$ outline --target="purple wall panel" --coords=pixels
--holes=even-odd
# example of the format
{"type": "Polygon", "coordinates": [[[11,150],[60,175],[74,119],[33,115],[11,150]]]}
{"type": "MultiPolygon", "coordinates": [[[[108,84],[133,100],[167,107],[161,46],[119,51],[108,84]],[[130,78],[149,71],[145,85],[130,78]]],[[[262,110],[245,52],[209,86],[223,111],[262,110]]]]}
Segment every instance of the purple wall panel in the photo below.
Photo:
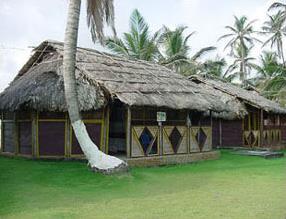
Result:
{"type": "MultiPolygon", "coordinates": [[[[88,123],[86,124],[85,124],[89,135],[93,142],[99,147],[100,147],[101,133],[101,124],[94,124],[88,123]]],[[[74,132],[72,132],[72,154],[83,154],[83,153],[76,138],[74,134],[74,132]]]]}
{"type": "Polygon", "coordinates": [[[39,136],[39,149],[40,155],[55,156],[64,156],[65,152],[65,123],[63,122],[39,122],[39,128],[38,132],[39,136]]]}
{"type": "Polygon", "coordinates": [[[233,121],[222,120],[222,146],[229,146],[236,147],[234,146],[240,147],[243,145],[242,138],[243,134],[242,125],[242,120],[231,120],[233,121]]]}
{"type": "Polygon", "coordinates": [[[32,123],[30,122],[20,122],[19,124],[18,122],[19,128],[19,149],[20,154],[32,155],[32,123]]]}
{"type": "Polygon", "coordinates": [[[219,134],[219,120],[217,119],[213,119],[212,124],[212,145],[214,148],[219,146],[220,142],[219,141],[220,132],[219,134]]]}

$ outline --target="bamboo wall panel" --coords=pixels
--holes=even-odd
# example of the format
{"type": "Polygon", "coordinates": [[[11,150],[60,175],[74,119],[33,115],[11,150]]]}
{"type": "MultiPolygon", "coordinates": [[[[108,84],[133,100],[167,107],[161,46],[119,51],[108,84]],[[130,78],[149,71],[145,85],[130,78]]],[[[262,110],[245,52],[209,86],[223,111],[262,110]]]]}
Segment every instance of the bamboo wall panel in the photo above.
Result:
{"type": "Polygon", "coordinates": [[[263,137],[263,146],[268,147],[275,146],[279,146],[281,144],[282,138],[282,131],[279,129],[267,129],[269,130],[264,130],[262,135],[263,137]]]}
{"type": "Polygon", "coordinates": [[[191,153],[196,152],[200,152],[199,144],[196,136],[198,135],[200,128],[198,127],[193,127],[191,128],[190,129],[190,151],[191,153]]]}
{"type": "Polygon", "coordinates": [[[174,127],[164,127],[163,130],[163,154],[166,155],[170,154],[174,154],[174,151],[171,143],[168,136],[169,136],[173,128],[174,127]]]}
{"type": "Polygon", "coordinates": [[[211,127],[202,127],[201,130],[205,133],[206,137],[206,138],[202,146],[201,147],[201,151],[205,152],[207,151],[211,151],[212,149],[212,131],[211,127]]]}
{"type": "Polygon", "coordinates": [[[133,126],[132,128],[131,145],[131,157],[140,157],[144,156],[144,152],[141,145],[139,141],[139,138],[142,133],[144,129],[144,126],[133,126]]]}
{"type": "Polygon", "coordinates": [[[163,129],[163,153],[166,154],[174,154],[176,153],[181,154],[186,153],[188,152],[188,148],[187,127],[183,126],[164,126],[163,129]],[[172,136],[176,131],[178,136],[176,140],[176,141],[172,143],[172,136]]]}
{"type": "Polygon", "coordinates": [[[157,155],[159,152],[159,133],[158,126],[132,126],[131,147],[131,156],[134,157],[150,156],[157,155]]]}

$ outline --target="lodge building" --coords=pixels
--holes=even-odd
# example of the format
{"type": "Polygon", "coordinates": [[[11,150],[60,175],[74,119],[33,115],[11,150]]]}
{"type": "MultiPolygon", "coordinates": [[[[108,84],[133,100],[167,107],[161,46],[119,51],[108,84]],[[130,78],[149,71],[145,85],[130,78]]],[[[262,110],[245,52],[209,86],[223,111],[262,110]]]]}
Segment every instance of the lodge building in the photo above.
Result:
{"type": "MultiPolygon", "coordinates": [[[[222,99],[222,93],[227,93],[197,80],[191,80],[164,67],[154,63],[137,60],[131,60],[90,49],[78,48],[76,58],[76,70],[77,90],[81,115],[91,139],[106,153],[125,159],[131,165],[153,165],[183,163],[201,160],[218,158],[220,152],[212,150],[213,146],[229,145],[253,146],[253,139],[249,145],[245,144],[247,140],[242,138],[246,131],[250,131],[252,138],[256,136],[254,130],[262,130],[260,123],[255,124],[244,119],[251,115],[255,115],[256,121],[260,121],[262,109],[264,118],[274,116],[279,122],[281,128],[282,117],[276,117],[285,114],[286,110],[275,105],[275,111],[271,110],[275,104],[271,101],[272,108],[263,107],[259,108],[250,101],[244,104],[240,99],[229,94],[223,94],[226,99],[222,99]],[[241,131],[240,135],[241,141],[228,140],[228,126],[241,131]],[[217,118],[230,118],[230,120],[221,120],[217,118]],[[249,130],[244,128],[250,123],[249,130]],[[218,135],[218,129],[224,130],[218,135]],[[252,113],[251,109],[259,109],[252,113]]],[[[62,158],[66,159],[83,158],[83,154],[75,137],[68,117],[64,94],[63,73],[63,43],[54,41],[44,41],[35,49],[33,54],[11,83],[0,95],[1,127],[1,154],[5,155],[20,156],[35,158],[62,158]]],[[[263,132],[270,133],[279,128],[274,125],[263,126],[263,132]]],[[[279,134],[274,135],[280,140],[285,136],[280,128],[279,134]]],[[[258,146],[267,146],[268,142],[260,139],[258,146]]]]}

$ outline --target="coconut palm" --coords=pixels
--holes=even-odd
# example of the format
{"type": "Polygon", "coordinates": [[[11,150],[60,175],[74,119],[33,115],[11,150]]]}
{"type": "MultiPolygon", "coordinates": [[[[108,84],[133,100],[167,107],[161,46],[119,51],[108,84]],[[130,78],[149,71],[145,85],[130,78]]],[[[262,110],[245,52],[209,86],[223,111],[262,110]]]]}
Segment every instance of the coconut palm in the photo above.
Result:
{"type": "Polygon", "coordinates": [[[233,55],[234,59],[233,63],[230,65],[226,71],[225,75],[228,76],[230,76],[231,74],[232,79],[238,78],[239,80],[243,82],[241,86],[246,87],[249,83],[247,79],[247,77],[250,73],[251,69],[255,67],[256,66],[254,62],[255,58],[249,56],[250,54],[250,52],[253,47],[248,48],[238,44],[235,48],[234,53],[233,55]]]}
{"type": "Polygon", "coordinates": [[[189,54],[191,49],[188,44],[190,37],[195,33],[193,32],[185,36],[184,31],[188,28],[185,26],[180,26],[173,30],[169,29],[168,27],[164,26],[161,31],[160,40],[159,38],[160,53],[161,57],[160,58],[159,63],[168,67],[180,73],[187,75],[193,74],[198,71],[199,65],[199,59],[203,57],[206,54],[216,49],[216,47],[211,46],[200,49],[199,51],[192,55],[189,54]]]}
{"type": "Polygon", "coordinates": [[[123,38],[122,39],[115,37],[111,37],[106,40],[106,46],[113,52],[117,54],[125,57],[138,59],[150,61],[156,61],[158,57],[157,41],[159,34],[158,32],[153,35],[150,33],[149,26],[143,17],[136,8],[132,13],[130,17],[130,31],[123,34],[123,38]]]}
{"type": "Polygon", "coordinates": [[[258,65],[254,68],[257,70],[258,75],[257,80],[258,78],[261,82],[262,81],[268,80],[282,73],[283,70],[283,66],[278,62],[278,58],[276,53],[271,51],[263,51],[261,56],[260,54],[260,65],[258,65]]]}
{"type": "Polygon", "coordinates": [[[283,21],[285,21],[286,19],[286,4],[279,2],[274,2],[268,9],[268,11],[271,11],[277,9],[281,10],[282,14],[281,13],[283,21]]]}
{"type": "Polygon", "coordinates": [[[197,73],[206,77],[221,79],[228,82],[232,82],[233,78],[235,77],[234,75],[230,75],[225,72],[224,69],[225,68],[227,64],[224,58],[217,57],[214,59],[209,59],[202,63],[200,71],[197,73]]]}
{"type": "MultiPolygon", "coordinates": [[[[81,0],[70,0],[69,4],[66,29],[65,34],[63,64],[63,71],[65,94],[66,101],[69,115],[74,132],[83,151],[88,161],[90,166],[93,170],[105,172],[115,171],[124,169],[126,166],[125,162],[115,157],[107,155],[100,151],[96,145],[91,140],[88,134],[85,126],[81,119],[78,101],[75,72],[76,60],[75,62],[76,54],[77,42],[80,12],[81,4],[81,0]]],[[[113,0],[87,0],[87,18],[93,40],[98,40],[102,42],[104,37],[103,28],[105,23],[114,28],[114,15],[113,0]]]]}
{"type": "Polygon", "coordinates": [[[286,71],[284,67],[278,62],[278,58],[276,53],[272,52],[268,52],[264,51],[262,55],[260,57],[260,65],[257,65],[255,69],[257,70],[258,76],[255,83],[259,90],[261,90],[262,94],[268,98],[273,99],[279,99],[278,97],[280,92],[286,84],[286,71]]]}
{"type": "MultiPolygon", "coordinates": [[[[243,16],[239,18],[235,16],[234,18],[235,18],[234,26],[228,26],[224,27],[230,32],[217,39],[220,40],[225,39],[229,39],[225,47],[225,49],[230,49],[230,55],[235,57],[236,61],[234,63],[236,66],[237,61],[237,57],[240,57],[240,65],[239,69],[240,79],[244,85],[246,81],[247,67],[247,63],[244,62],[247,60],[247,56],[249,52],[249,48],[254,46],[255,41],[256,42],[261,42],[254,36],[255,30],[254,32],[253,26],[254,20],[249,22],[248,21],[247,17],[243,16]]],[[[232,65],[230,69],[232,69],[234,66],[232,65]]]]}
{"type": "Polygon", "coordinates": [[[286,34],[286,29],[283,24],[284,24],[284,20],[283,16],[284,16],[282,11],[278,11],[277,13],[271,16],[271,15],[268,16],[269,20],[265,22],[262,28],[263,31],[262,34],[269,35],[270,35],[270,38],[267,39],[263,45],[264,46],[270,44],[271,48],[276,47],[277,52],[278,56],[282,59],[283,64],[285,67],[285,62],[283,48],[283,38],[286,34]]]}

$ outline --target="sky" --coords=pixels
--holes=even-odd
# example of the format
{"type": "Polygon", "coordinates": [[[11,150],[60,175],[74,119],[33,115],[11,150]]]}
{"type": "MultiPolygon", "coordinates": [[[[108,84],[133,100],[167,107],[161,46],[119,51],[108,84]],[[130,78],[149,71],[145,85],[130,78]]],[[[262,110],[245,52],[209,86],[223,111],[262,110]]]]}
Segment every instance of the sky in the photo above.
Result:
{"type": "MultiPolygon", "coordinates": [[[[224,28],[227,25],[232,25],[234,20],[233,15],[240,16],[245,15],[251,20],[255,19],[259,20],[255,23],[257,30],[267,17],[267,9],[274,0],[114,0],[115,6],[116,27],[119,37],[123,32],[127,32],[129,28],[129,17],[132,11],[137,8],[144,17],[153,32],[165,25],[171,28],[181,25],[189,26],[186,33],[197,32],[190,40],[189,44],[191,48],[191,52],[195,52],[204,47],[209,46],[218,46],[218,54],[224,55],[224,42],[217,42],[217,39],[226,32],[224,28]]],[[[68,4],[68,0],[0,0],[0,7],[0,91],[6,88],[31,55],[31,49],[47,39],[63,41],[68,4]]],[[[99,45],[93,44],[86,23],[86,8],[85,1],[82,1],[78,46],[101,49],[99,45]]],[[[259,54],[259,48],[257,48],[255,54],[259,54]]]]}

